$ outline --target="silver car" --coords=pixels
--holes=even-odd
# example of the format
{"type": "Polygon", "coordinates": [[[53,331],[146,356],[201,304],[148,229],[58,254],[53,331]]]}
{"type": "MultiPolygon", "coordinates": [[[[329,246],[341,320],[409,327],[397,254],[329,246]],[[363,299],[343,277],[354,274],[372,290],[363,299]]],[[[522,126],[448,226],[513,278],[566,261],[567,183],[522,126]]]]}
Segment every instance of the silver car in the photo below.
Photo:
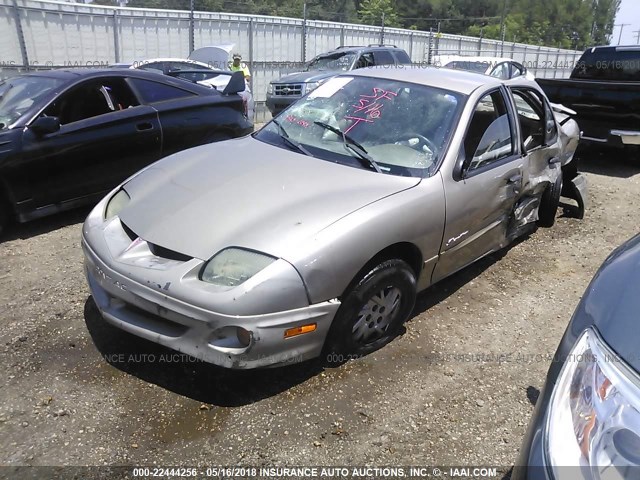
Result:
{"type": "MultiPolygon", "coordinates": [[[[563,187],[563,169],[571,160],[578,138],[576,122],[564,119],[561,127],[539,86],[523,78],[506,82],[486,76],[435,68],[388,68],[360,70],[327,81],[251,136],[187,150],[161,160],[128,179],[95,207],[84,224],[82,242],[86,260],[86,274],[95,303],[106,321],[133,334],[212,363],[229,368],[252,368],[300,361],[320,356],[331,364],[373,352],[392,340],[412,311],[417,293],[541,225],[552,225],[563,187]]],[[[571,192],[585,193],[582,175],[571,173],[571,192]]]]}

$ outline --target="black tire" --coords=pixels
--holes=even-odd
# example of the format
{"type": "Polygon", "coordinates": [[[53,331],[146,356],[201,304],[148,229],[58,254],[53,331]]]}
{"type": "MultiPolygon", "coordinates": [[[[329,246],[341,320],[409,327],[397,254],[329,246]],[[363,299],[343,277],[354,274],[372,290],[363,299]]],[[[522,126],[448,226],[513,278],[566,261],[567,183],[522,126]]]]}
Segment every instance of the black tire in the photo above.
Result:
{"type": "Polygon", "coordinates": [[[541,227],[550,227],[554,225],[563,185],[563,176],[561,172],[555,182],[547,186],[542,196],[538,212],[538,216],[539,218],[537,224],[541,227]]]}
{"type": "Polygon", "coordinates": [[[624,151],[625,149],[625,154],[627,159],[634,165],[640,165],[640,146],[634,145],[626,145],[624,151]]]}
{"type": "Polygon", "coordinates": [[[416,300],[416,281],[414,272],[405,261],[395,259],[385,261],[376,266],[367,273],[354,285],[347,290],[326,339],[323,354],[326,365],[339,365],[350,359],[361,357],[381,348],[397,336],[400,329],[411,313],[416,300]],[[380,300],[384,304],[388,301],[390,305],[380,305],[380,300]]]}
{"type": "Polygon", "coordinates": [[[0,240],[4,233],[9,222],[9,211],[7,205],[3,201],[0,196],[0,240]]]}

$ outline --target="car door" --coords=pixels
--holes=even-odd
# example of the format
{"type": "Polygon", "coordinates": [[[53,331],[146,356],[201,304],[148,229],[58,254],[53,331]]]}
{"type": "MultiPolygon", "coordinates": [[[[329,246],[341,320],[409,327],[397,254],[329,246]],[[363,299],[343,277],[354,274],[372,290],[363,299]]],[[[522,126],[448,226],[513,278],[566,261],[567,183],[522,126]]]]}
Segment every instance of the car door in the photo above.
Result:
{"type": "MultiPolygon", "coordinates": [[[[222,129],[238,117],[230,114],[231,112],[222,105],[216,106],[214,95],[221,95],[212,89],[211,96],[205,94],[199,95],[193,92],[176,86],[147,79],[137,78],[132,78],[131,82],[144,103],[149,104],[157,111],[163,134],[162,157],[185,149],[211,142],[217,133],[216,129],[212,129],[212,125],[217,125],[222,129]]],[[[240,109],[242,105],[242,99],[238,98],[240,109]]]]}
{"type": "Polygon", "coordinates": [[[387,50],[375,50],[373,53],[374,59],[374,63],[376,66],[385,65],[395,65],[395,60],[391,52],[387,50]]]}
{"type": "Polygon", "coordinates": [[[101,195],[138,170],[159,158],[161,147],[160,125],[155,109],[141,104],[121,76],[87,79],[64,92],[45,108],[40,116],[58,117],[60,124],[60,130],[40,136],[27,126],[23,138],[23,162],[28,176],[32,194],[30,202],[34,208],[81,198],[94,194],[101,195]]]}
{"type": "Polygon", "coordinates": [[[500,88],[484,94],[477,103],[467,128],[463,144],[460,149],[459,160],[453,172],[443,173],[446,202],[446,223],[440,255],[433,277],[434,282],[462,268],[483,256],[504,246],[507,236],[508,225],[514,206],[523,193],[522,188],[528,160],[519,153],[517,131],[512,108],[504,89],[500,88]]]}
{"type": "Polygon", "coordinates": [[[372,52],[363,52],[360,56],[355,63],[353,68],[355,69],[371,67],[375,65],[374,57],[372,52]]]}
{"type": "MultiPolygon", "coordinates": [[[[554,115],[547,101],[535,89],[524,87],[511,87],[510,90],[517,117],[522,140],[522,148],[528,158],[528,171],[525,180],[531,183],[548,176],[547,168],[560,168],[560,147],[558,143],[558,133],[554,115]]],[[[541,195],[546,183],[538,183],[536,194],[541,195]]]]}

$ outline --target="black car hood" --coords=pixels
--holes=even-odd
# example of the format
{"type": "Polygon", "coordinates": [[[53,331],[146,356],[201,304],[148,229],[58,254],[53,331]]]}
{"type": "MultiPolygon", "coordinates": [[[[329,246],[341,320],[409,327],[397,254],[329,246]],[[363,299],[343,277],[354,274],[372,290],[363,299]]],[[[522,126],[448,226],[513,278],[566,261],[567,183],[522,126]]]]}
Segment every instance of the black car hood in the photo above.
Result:
{"type": "Polygon", "coordinates": [[[567,334],[576,339],[588,326],[595,326],[606,343],[625,361],[638,372],[640,372],[640,311],[640,235],[637,235],[614,251],[602,265],[589,286],[572,319],[567,334]]]}
{"type": "Polygon", "coordinates": [[[316,70],[317,71],[298,72],[292,73],[283,77],[276,81],[272,82],[273,84],[280,83],[301,83],[314,82],[326,79],[337,75],[343,72],[341,71],[336,71],[324,70],[320,71],[316,70]]]}

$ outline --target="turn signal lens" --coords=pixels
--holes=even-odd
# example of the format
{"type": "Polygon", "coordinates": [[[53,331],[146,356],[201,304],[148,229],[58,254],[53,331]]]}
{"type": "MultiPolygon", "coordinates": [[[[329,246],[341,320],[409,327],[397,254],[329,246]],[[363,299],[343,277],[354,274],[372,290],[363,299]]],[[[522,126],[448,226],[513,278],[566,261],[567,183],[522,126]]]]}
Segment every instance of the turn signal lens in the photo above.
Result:
{"type": "Polygon", "coordinates": [[[314,324],[310,324],[292,328],[286,330],[284,334],[284,338],[288,338],[308,333],[315,331],[317,328],[317,323],[312,323],[314,324]]]}

